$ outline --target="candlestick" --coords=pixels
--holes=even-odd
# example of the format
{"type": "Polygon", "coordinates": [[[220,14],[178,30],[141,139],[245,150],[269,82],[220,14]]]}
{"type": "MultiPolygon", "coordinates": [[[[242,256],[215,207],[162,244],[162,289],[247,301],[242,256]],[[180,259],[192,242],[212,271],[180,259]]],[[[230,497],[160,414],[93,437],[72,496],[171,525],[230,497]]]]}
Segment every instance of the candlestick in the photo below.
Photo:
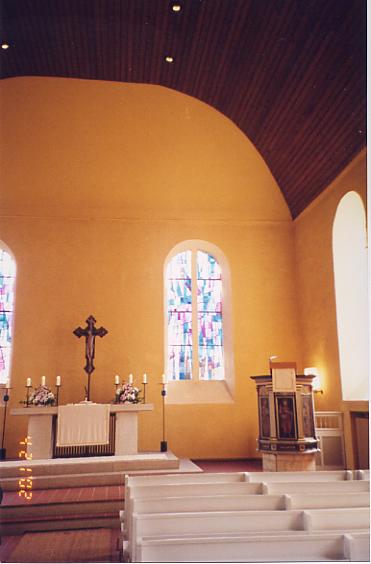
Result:
{"type": "Polygon", "coordinates": [[[29,397],[31,385],[31,378],[27,378],[26,385],[27,392],[26,401],[26,407],[30,406],[29,405],[29,397]]]}
{"type": "Polygon", "coordinates": [[[58,386],[58,384],[56,384],[56,404],[58,407],[59,403],[59,391],[61,386],[60,382],[58,386]]]}
{"type": "Polygon", "coordinates": [[[9,396],[8,392],[10,385],[9,379],[6,383],[6,388],[5,393],[3,397],[4,405],[3,425],[2,436],[2,440],[0,452],[0,460],[5,460],[6,458],[6,450],[4,447],[5,436],[5,432],[7,413],[7,403],[9,400],[9,396]]]}
{"type": "Polygon", "coordinates": [[[115,379],[114,381],[115,385],[118,385],[120,382],[120,378],[118,374],[115,375],[115,379]]]}
{"type": "Polygon", "coordinates": [[[128,384],[129,382],[129,384],[133,384],[133,375],[131,374],[129,374],[128,384]]]}
{"type": "Polygon", "coordinates": [[[41,386],[45,386],[46,384],[46,378],[47,377],[43,376],[41,378],[41,386]]]}
{"type": "Polygon", "coordinates": [[[62,377],[58,376],[56,378],[56,385],[57,387],[61,386],[61,378],[62,377]]]}
{"type": "Polygon", "coordinates": [[[160,444],[160,451],[163,452],[167,452],[167,442],[165,439],[165,407],[166,387],[166,381],[164,382],[165,375],[163,375],[162,388],[161,392],[162,398],[162,408],[163,414],[162,412],[163,418],[163,436],[162,440],[160,444]]]}

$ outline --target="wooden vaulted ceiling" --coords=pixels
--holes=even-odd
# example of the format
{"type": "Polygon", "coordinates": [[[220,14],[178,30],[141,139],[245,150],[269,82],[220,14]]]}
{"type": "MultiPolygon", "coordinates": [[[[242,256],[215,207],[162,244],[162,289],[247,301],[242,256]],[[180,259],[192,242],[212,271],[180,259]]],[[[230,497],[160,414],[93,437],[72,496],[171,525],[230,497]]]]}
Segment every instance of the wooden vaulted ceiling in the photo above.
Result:
{"type": "Polygon", "coordinates": [[[195,97],[213,106],[235,122],[260,151],[281,189],[293,216],[297,216],[344,168],[366,144],[366,0],[37,0],[1,0],[1,43],[9,44],[9,49],[1,49],[1,78],[21,76],[52,76],[156,84],[166,86],[195,97]],[[174,4],[181,6],[179,11],[173,11],[174,4]],[[173,62],[166,62],[166,56],[173,57],[173,62]]]}

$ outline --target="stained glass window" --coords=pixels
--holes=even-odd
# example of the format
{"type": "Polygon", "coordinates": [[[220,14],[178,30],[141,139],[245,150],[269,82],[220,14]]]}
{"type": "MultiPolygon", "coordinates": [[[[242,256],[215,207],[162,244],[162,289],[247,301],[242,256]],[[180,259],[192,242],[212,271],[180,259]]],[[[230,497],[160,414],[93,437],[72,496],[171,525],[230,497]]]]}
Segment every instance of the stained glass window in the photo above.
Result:
{"type": "Polygon", "coordinates": [[[222,315],[222,286],[221,269],[216,259],[211,255],[203,251],[195,251],[187,250],[177,254],[168,262],[166,274],[167,294],[167,376],[169,380],[183,380],[195,378],[206,380],[224,379],[223,338],[222,315]],[[197,328],[193,334],[193,327],[197,328]]]}
{"type": "Polygon", "coordinates": [[[0,383],[5,383],[9,380],[12,333],[13,307],[14,301],[15,262],[9,253],[0,248],[0,383]]]}

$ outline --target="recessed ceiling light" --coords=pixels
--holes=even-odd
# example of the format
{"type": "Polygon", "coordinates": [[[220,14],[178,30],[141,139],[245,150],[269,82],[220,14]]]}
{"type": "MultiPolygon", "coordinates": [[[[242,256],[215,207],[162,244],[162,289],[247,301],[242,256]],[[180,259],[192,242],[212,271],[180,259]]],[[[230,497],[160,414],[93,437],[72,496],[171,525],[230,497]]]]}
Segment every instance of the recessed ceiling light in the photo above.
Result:
{"type": "Polygon", "coordinates": [[[9,48],[10,46],[9,44],[5,43],[4,42],[1,46],[1,48],[5,50],[9,48]]]}
{"type": "Polygon", "coordinates": [[[166,56],[165,58],[166,62],[171,63],[175,62],[174,61],[174,58],[171,56],[166,56]]]}
{"type": "Polygon", "coordinates": [[[180,12],[181,10],[181,5],[177,4],[175,4],[172,6],[172,10],[175,12],[180,12]]]}

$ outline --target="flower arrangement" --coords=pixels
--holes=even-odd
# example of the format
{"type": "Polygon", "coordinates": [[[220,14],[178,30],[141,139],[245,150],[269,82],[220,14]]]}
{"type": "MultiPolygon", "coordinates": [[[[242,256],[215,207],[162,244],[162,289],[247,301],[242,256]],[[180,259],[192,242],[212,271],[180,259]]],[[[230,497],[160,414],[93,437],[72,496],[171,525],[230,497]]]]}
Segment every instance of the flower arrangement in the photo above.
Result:
{"type": "Polygon", "coordinates": [[[141,402],[142,400],[140,396],[140,390],[131,383],[122,383],[116,390],[116,403],[133,403],[135,404],[141,402]]]}
{"type": "Polygon", "coordinates": [[[55,401],[55,397],[53,393],[46,385],[41,385],[33,391],[28,400],[28,404],[31,405],[40,406],[53,405],[55,401]]]}

